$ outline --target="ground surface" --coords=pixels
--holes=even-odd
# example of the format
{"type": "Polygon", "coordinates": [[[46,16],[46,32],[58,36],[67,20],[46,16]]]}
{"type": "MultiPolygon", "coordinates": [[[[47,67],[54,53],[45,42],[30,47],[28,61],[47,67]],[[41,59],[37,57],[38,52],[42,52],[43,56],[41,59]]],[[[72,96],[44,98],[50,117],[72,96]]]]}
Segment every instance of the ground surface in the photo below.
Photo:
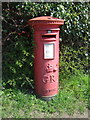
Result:
{"type": "Polygon", "coordinates": [[[32,118],[88,118],[89,115],[88,114],[90,113],[90,110],[89,112],[87,111],[86,111],[82,114],[78,113],[74,113],[74,115],[69,115],[65,113],[60,115],[59,113],[46,114],[46,113],[34,111],[33,113],[30,113],[30,116],[32,116],[32,118]]]}

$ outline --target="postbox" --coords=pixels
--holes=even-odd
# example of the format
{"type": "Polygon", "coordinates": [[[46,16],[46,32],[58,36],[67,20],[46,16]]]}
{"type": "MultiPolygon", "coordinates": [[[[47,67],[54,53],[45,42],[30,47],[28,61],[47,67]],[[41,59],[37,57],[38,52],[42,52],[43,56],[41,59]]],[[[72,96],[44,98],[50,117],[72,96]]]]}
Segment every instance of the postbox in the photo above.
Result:
{"type": "Polygon", "coordinates": [[[54,96],[58,94],[59,78],[59,34],[60,30],[59,26],[64,24],[64,20],[48,16],[40,16],[42,17],[37,17],[29,20],[28,23],[34,30],[34,35],[35,45],[36,43],[34,50],[34,57],[35,55],[34,62],[34,73],[35,87],[35,91],[36,95],[40,96],[41,97],[46,100],[53,98],[54,96]]]}

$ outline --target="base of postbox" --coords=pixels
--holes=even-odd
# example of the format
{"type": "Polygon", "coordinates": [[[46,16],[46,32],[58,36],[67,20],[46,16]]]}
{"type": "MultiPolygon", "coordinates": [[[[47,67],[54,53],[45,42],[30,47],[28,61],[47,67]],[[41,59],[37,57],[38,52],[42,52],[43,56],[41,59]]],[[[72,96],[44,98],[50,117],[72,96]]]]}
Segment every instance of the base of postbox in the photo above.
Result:
{"type": "Polygon", "coordinates": [[[48,101],[49,101],[53,99],[54,99],[57,94],[56,95],[50,96],[37,96],[43,100],[48,101]]]}

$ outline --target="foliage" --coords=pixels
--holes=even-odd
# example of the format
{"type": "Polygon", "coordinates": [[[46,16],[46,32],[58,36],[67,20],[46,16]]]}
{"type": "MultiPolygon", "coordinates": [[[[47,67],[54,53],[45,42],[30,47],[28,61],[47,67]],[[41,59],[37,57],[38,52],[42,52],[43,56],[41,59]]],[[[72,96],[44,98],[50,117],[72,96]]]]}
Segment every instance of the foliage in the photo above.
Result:
{"type": "Polygon", "coordinates": [[[21,32],[23,33],[18,33],[15,37],[13,41],[9,41],[12,42],[7,45],[7,42],[6,45],[6,49],[3,50],[5,54],[4,56],[3,54],[3,61],[4,59],[3,64],[4,62],[3,67],[4,81],[3,85],[5,86],[6,85],[9,87],[13,87],[17,86],[18,87],[23,87],[21,86],[25,85],[24,88],[28,86],[32,86],[33,77],[32,73],[33,75],[33,59],[34,57],[32,53],[33,53],[33,42],[30,42],[29,38],[29,34],[24,31],[21,32]],[[7,74],[4,74],[5,73],[7,74]]]}
{"type": "Polygon", "coordinates": [[[66,76],[67,77],[72,76],[70,75],[76,74],[77,75],[79,71],[83,72],[84,74],[87,70],[88,73],[88,56],[85,58],[86,51],[84,47],[80,47],[80,48],[76,50],[73,48],[69,46],[62,45],[60,55],[61,53],[60,60],[60,65],[61,63],[60,68],[60,75],[64,77],[66,76]],[[83,53],[80,52],[84,51],[83,52],[83,53]]]}
{"type": "Polygon", "coordinates": [[[34,44],[32,36],[32,31],[30,27],[26,26],[28,20],[34,17],[43,16],[52,16],[64,19],[65,20],[65,24],[61,28],[61,34],[60,32],[61,37],[60,42],[61,40],[60,49],[60,55],[61,59],[60,68],[60,72],[62,76],[62,80],[63,79],[67,76],[77,73],[77,69],[80,69],[81,71],[88,72],[88,50],[87,52],[88,46],[88,38],[89,34],[88,29],[88,15],[89,3],[82,2],[72,2],[48,3],[43,2],[39,3],[29,2],[12,2],[8,3],[2,3],[2,15],[3,19],[2,23],[3,33],[3,85],[9,87],[28,87],[32,87],[33,73],[33,48],[34,44]]]}
{"type": "Polygon", "coordinates": [[[53,100],[49,101],[44,101],[40,99],[37,99],[35,95],[33,94],[31,94],[27,91],[22,91],[15,89],[7,89],[1,92],[0,94],[3,98],[2,99],[2,112],[1,114],[2,118],[35,118],[33,117],[38,118],[42,117],[43,118],[45,117],[50,118],[48,117],[52,118],[57,117],[59,118],[64,114],[62,113],[71,115],[77,111],[79,113],[83,113],[84,109],[85,111],[87,106],[88,108],[88,99],[87,95],[88,89],[88,75],[82,74],[79,71],[79,74],[77,75],[70,76],[69,80],[68,78],[61,81],[61,86],[59,92],[59,93],[53,100]]]}

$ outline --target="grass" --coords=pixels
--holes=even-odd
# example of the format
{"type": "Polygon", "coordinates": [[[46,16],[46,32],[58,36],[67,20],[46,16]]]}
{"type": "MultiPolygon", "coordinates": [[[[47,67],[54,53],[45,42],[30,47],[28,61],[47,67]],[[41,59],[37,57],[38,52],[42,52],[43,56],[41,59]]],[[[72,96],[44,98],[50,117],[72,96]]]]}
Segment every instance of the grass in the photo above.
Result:
{"type": "Polygon", "coordinates": [[[33,94],[30,94],[24,91],[23,91],[16,89],[6,89],[0,92],[0,96],[2,96],[2,100],[1,98],[2,103],[2,107],[1,114],[2,118],[34,118],[32,117],[40,118],[38,117],[47,118],[52,118],[56,116],[56,117],[60,117],[63,113],[68,113],[66,114],[72,115],[77,111],[82,114],[86,109],[88,105],[88,98],[87,94],[88,90],[88,75],[82,74],[78,75],[72,75],[71,77],[67,78],[62,78],[60,85],[59,94],[52,100],[47,102],[42,100],[38,98],[33,94]]]}

